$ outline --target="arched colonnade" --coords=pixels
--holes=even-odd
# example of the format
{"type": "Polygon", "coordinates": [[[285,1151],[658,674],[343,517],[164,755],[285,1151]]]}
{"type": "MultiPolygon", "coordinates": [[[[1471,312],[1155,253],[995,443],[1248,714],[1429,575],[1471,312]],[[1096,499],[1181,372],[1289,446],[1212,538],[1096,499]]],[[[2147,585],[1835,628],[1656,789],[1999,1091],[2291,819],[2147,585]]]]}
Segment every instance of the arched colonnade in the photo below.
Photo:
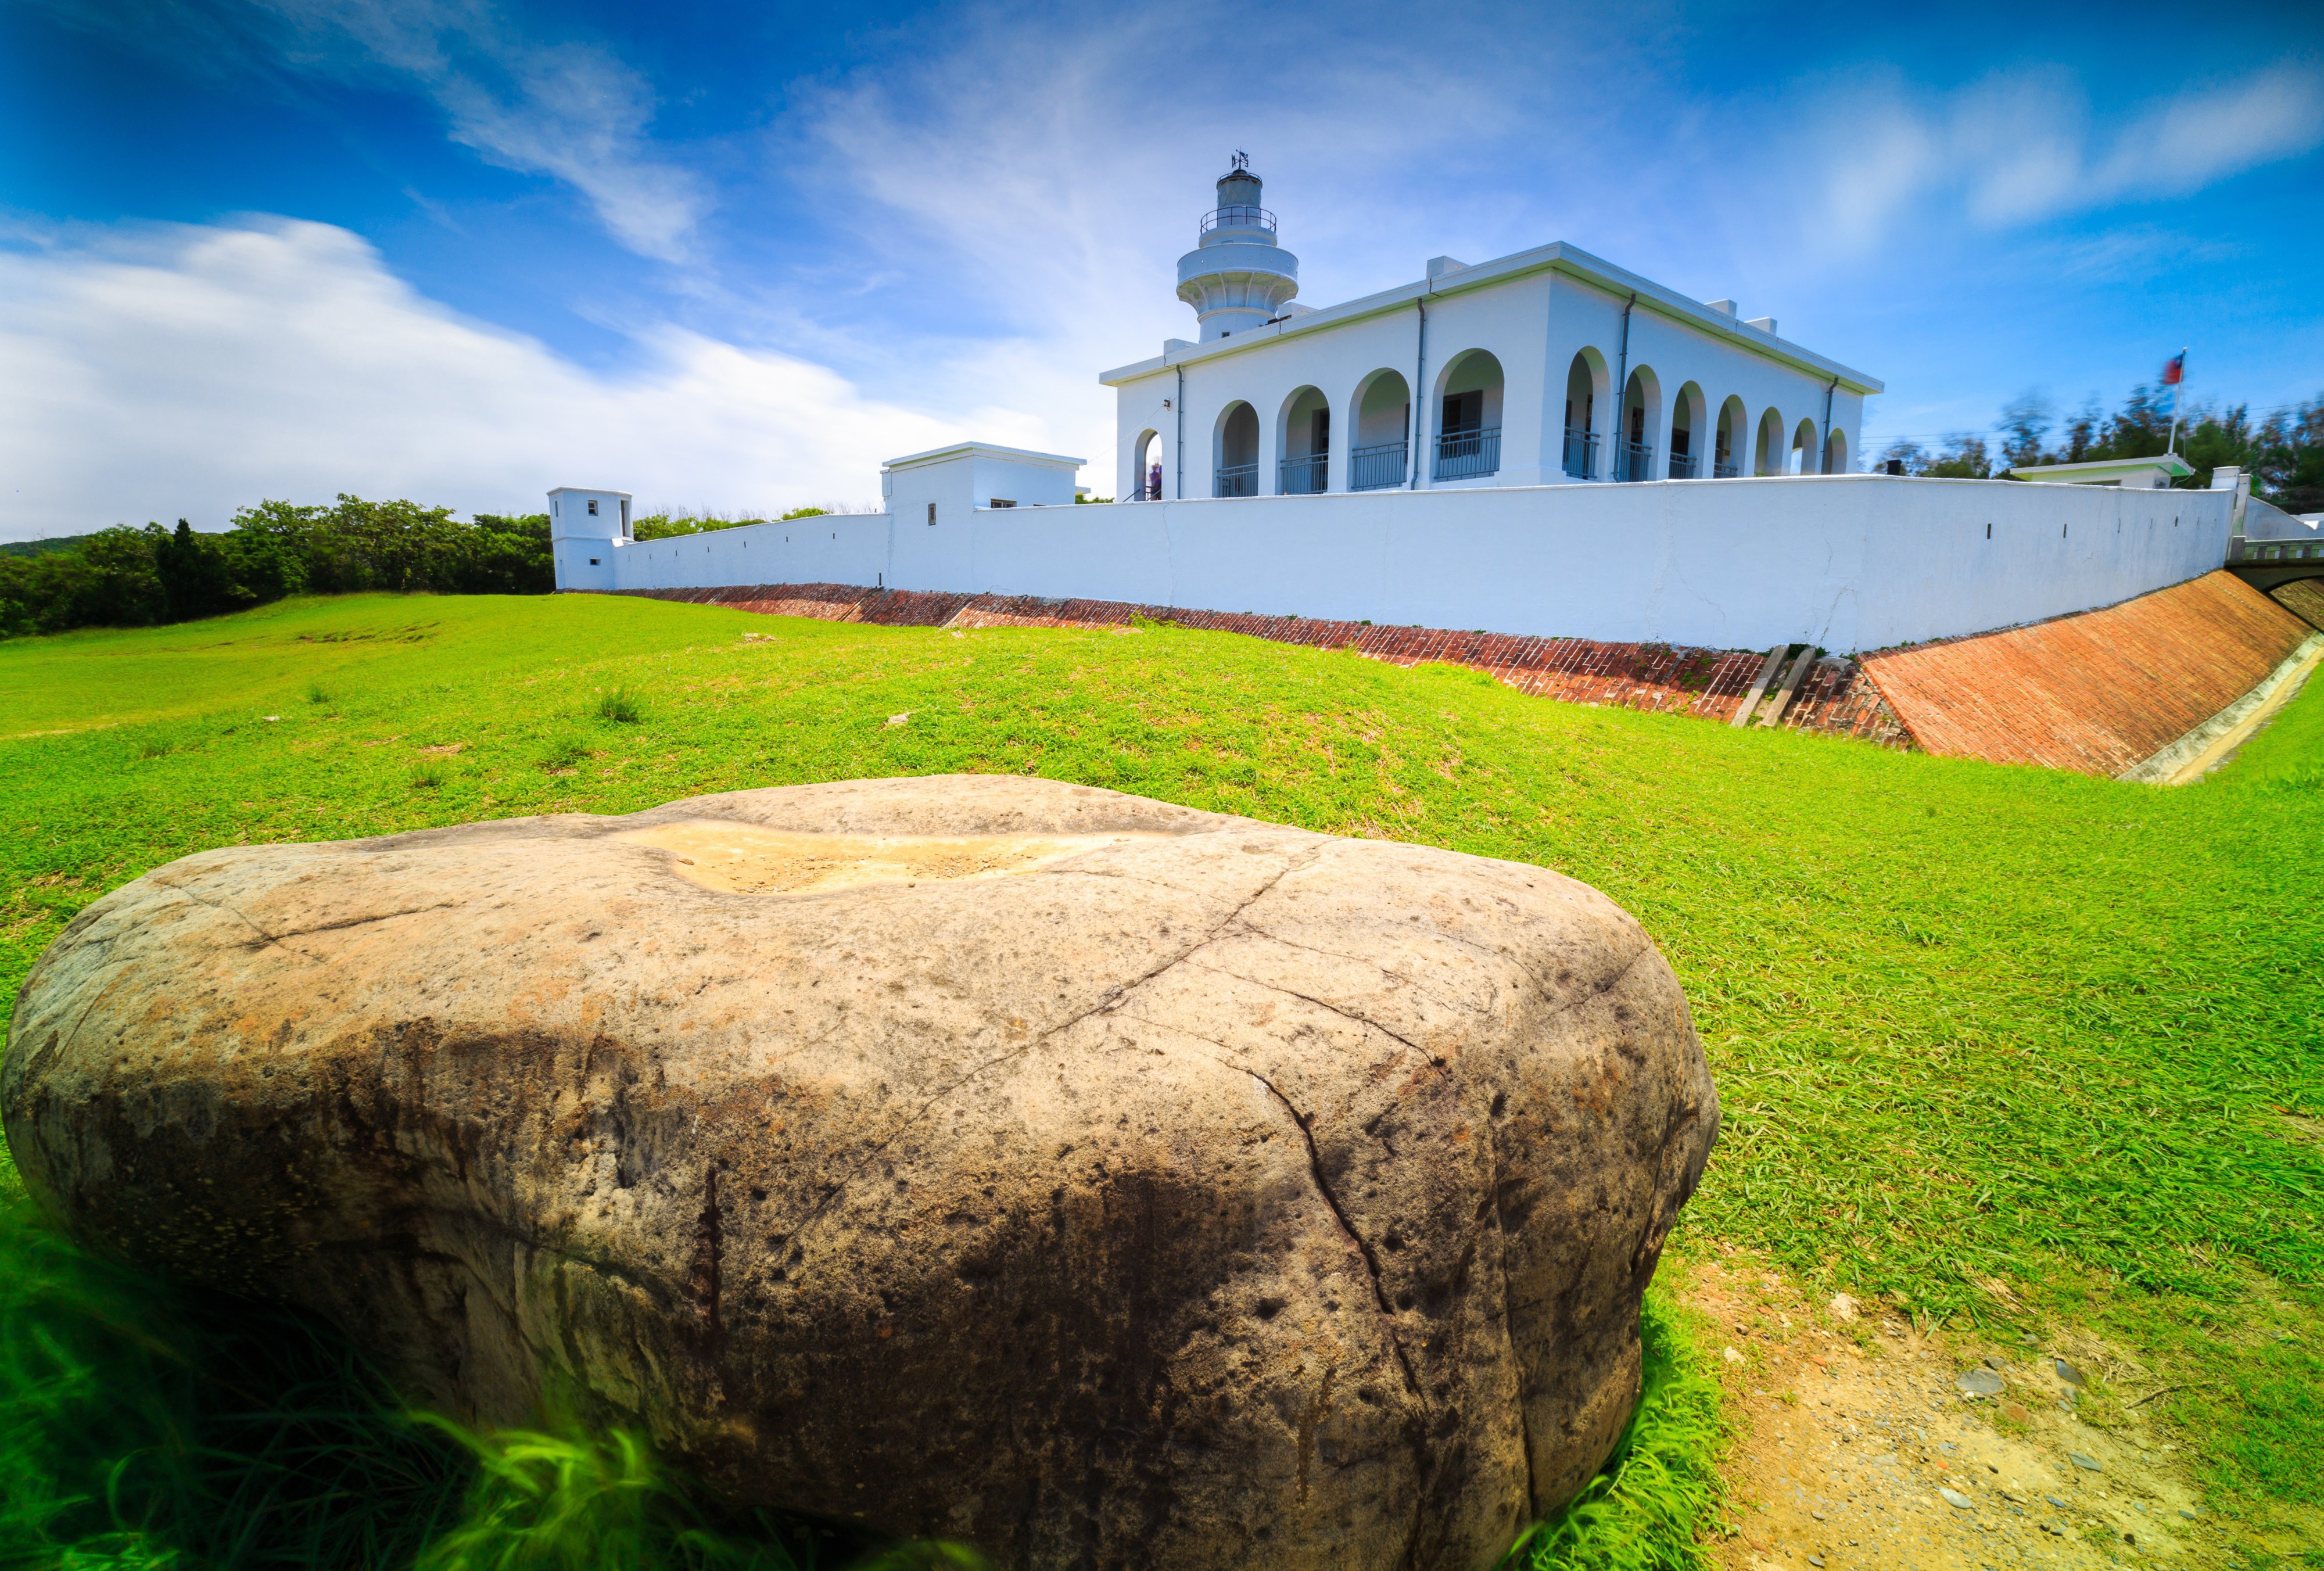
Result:
{"type": "MultiPolygon", "coordinates": [[[[1569,362],[1561,467],[1572,478],[1591,480],[1699,479],[1846,472],[1850,447],[1845,430],[1819,431],[1815,420],[1802,417],[1787,432],[1782,412],[1769,406],[1754,421],[1742,397],[1730,393],[1716,404],[1694,380],[1667,390],[1651,365],[1629,370],[1618,402],[1613,398],[1612,368],[1596,347],[1583,347],[1569,362]]],[[[1212,425],[1210,495],[1226,497],[1383,489],[1411,484],[1414,456],[1412,388],[1404,371],[1383,366],[1364,375],[1338,400],[1313,384],[1297,387],[1267,412],[1245,399],[1230,401],[1212,425]]],[[[1505,374],[1491,352],[1473,347],[1450,356],[1433,376],[1421,457],[1433,481],[1489,476],[1499,471],[1505,374]]],[[[1163,438],[1150,428],[1137,438],[1132,500],[1159,500],[1164,490],[1163,438]]]]}
{"type": "Polygon", "coordinates": [[[1567,476],[1588,480],[1691,479],[1846,472],[1849,449],[1846,433],[1834,429],[1820,442],[1815,420],[1803,417],[1787,437],[1782,413],[1773,407],[1763,411],[1755,428],[1742,397],[1730,394],[1714,407],[1701,384],[1691,380],[1667,393],[1653,367],[1642,365],[1628,373],[1618,414],[1609,421],[1601,411],[1612,410],[1610,370],[1601,351],[1585,347],[1570,362],[1565,402],[1562,467],[1567,476]]]}

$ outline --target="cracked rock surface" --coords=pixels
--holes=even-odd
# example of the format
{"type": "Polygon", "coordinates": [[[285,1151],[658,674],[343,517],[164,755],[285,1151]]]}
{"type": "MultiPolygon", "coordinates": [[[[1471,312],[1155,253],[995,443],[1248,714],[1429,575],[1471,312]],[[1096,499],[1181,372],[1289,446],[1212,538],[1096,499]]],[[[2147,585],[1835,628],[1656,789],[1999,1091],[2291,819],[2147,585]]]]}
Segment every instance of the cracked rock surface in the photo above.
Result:
{"type": "Polygon", "coordinates": [[[1480,1568],[1595,1472],[1636,1402],[1639,1298],[1716,1133],[1716,1095],[1680,987],[1636,921],[1593,890],[1546,870],[1399,844],[1350,840],[1036,779],[937,777],[731,792],[628,816],[522,818],[340,844],[223,848],[162,866],[84,910],[33,970],[11,1022],[0,1105],[25,1181],[83,1237],[156,1269],[322,1311],[387,1360],[414,1400],[482,1423],[522,1423],[546,1400],[641,1428],[715,1485],[744,1499],[973,1542],[1012,1566],[1480,1568]]]}

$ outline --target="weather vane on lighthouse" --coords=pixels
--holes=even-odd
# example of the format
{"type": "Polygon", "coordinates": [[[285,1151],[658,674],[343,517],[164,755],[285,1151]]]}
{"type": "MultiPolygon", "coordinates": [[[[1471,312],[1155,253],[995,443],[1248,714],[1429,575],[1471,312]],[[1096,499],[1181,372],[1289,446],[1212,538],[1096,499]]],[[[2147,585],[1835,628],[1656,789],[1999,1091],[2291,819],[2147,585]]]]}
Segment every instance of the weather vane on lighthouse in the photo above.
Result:
{"type": "Polygon", "coordinates": [[[1233,153],[1230,166],[1233,170],[1248,170],[1249,157],[1246,152],[1237,149],[1233,153]]]}

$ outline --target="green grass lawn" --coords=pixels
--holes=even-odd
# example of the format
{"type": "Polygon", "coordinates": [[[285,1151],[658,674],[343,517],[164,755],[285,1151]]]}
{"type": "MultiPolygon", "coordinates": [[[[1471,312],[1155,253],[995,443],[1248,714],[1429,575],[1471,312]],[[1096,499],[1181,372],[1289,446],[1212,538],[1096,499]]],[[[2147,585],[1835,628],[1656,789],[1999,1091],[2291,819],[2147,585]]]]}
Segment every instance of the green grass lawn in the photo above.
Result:
{"type": "Polygon", "coordinates": [[[224,843],[344,837],[478,818],[561,811],[624,812],[699,792],[860,776],[964,771],[1033,772],[1338,833],[1406,839],[1554,867],[1601,888],[1646,924],[1687,986],[1723,1097],[1722,1139],[1678,1246],[1744,1245],[1816,1287],[1887,1296],[1932,1320],[2008,1336],[2066,1322],[2102,1334],[2179,1391],[2157,1401],[2222,1510],[2305,1532],[2324,1512],[2324,925],[2315,847],[2324,816],[2324,682],[2206,783],[2172,790],[1529,698],[1459,668],[1398,669],[1353,657],[1176,629],[944,632],[823,624],[622,598],[364,598],[295,602],[208,624],[0,644],[0,776],[13,783],[0,847],[0,990],[7,998],[62,923],[96,895],[175,855],[224,843]],[[615,690],[637,704],[632,722],[598,717],[615,690]]]}

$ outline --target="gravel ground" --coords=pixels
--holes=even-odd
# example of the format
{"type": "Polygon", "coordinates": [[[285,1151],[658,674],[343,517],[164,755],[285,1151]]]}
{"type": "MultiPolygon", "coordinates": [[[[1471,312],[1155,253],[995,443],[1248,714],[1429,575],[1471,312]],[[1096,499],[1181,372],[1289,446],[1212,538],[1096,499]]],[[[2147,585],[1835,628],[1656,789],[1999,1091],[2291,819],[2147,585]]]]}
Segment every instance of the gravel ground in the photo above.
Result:
{"type": "Polygon", "coordinates": [[[2082,1421],[2079,1370],[2052,1349],[2027,1347],[1992,1356],[1916,1332],[1900,1314],[1842,1298],[1814,1303],[1774,1272],[1735,1261],[1692,1263],[1683,1297],[1711,1319],[1738,1437],[1726,1468],[1735,1533],[1714,1547],[1725,1570],[1934,1571],[2166,1564],[2191,1567],[2220,1564],[2226,1547],[2169,1447],[2134,1413],[2105,1429],[2082,1421]]]}

